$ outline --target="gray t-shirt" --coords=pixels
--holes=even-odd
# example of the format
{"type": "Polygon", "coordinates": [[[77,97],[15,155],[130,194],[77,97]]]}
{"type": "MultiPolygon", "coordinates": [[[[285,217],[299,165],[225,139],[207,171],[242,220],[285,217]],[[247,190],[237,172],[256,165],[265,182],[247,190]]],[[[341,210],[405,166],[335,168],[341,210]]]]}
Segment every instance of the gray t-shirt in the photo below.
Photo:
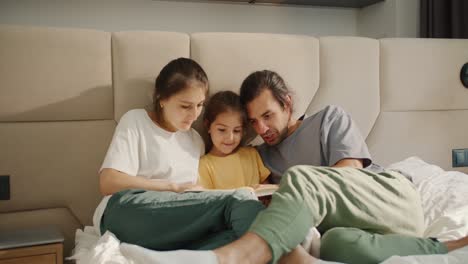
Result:
{"type": "Polygon", "coordinates": [[[364,167],[368,167],[372,162],[367,146],[357,126],[348,113],[338,106],[328,106],[316,114],[304,119],[296,131],[285,139],[280,143],[274,146],[263,144],[257,147],[265,165],[269,168],[272,173],[272,180],[275,184],[279,182],[283,173],[289,168],[295,165],[332,166],[342,159],[347,158],[363,159],[364,167]]]}

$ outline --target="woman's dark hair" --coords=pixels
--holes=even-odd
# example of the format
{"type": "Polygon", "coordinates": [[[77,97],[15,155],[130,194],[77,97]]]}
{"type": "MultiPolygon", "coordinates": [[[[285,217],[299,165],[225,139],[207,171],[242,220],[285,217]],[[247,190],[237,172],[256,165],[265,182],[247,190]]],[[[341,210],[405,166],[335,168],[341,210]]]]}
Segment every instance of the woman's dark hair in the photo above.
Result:
{"type": "Polygon", "coordinates": [[[169,62],[160,72],[156,79],[154,92],[153,95],[153,109],[155,112],[158,120],[163,120],[162,111],[160,101],[168,98],[182,91],[192,85],[200,85],[206,88],[206,93],[208,93],[209,85],[208,78],[205,72],[199,64],[192,59],[184,58],[179,58],[169,62]]]}
{"type": "Polygon", "coordinates": [[[242,106],[239,95],[231,91],[222,91],[216,93],[212,95],[205,107],[205,110],[203,118],[205,124],[208,129],[215,120],[218,115],[222,113],[230,111],[237,112],[241,114],[242,124],[243,128],[245,128],[247,124],[247,120],[246,115],[242,106]]]}
{"type": "MultiPolygon", "coordinates": [[[[256,98],[262,92],[266,89],[269,89],[276,100],[283,108],[289,103],[288,97],[291,94],[287,86],[281,76],[275,72],[267,70],[257,71],[250,74],[242,83],[240,90],[240,99],[243,106],[245,106],[256,98]]],[[[290,107],[292,108],[292,104],[290,107]]]]}

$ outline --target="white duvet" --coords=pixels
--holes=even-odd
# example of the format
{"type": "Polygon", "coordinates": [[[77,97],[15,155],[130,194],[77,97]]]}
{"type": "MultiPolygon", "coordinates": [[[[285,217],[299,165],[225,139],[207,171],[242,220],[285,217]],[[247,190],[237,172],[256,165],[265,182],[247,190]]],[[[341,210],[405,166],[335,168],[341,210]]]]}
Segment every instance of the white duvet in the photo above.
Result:
{"type": "MultiPolygon", "coordinates": [[[[411,178],[420,193],[424,209],[426,228],[425,237],[435,237],[442,241],[452,240],[468,235],[468,175],[459,172],[445,171],[434,165],[428,164],[415,156],[391,165],[387,169],[397,170],[411,178]]],[[[165,264],[184,263],[217,264],[216,256],[210,251],[196,251],[182,250],[161,252],[147,249],[134,245],[122,243],[111,233],[107,231],[101,238],[94,227],[85,227],[84,230],[76,230],[76,245],[73,256],[68,259],[75,259],[77,264],[99,263],[108,264],[125,264],[148,263],[165,264]]],[[[445,255],[432,255],[400,257],[396,256],[386,260],[383,264],[442,264],[446,263],[455,264],[468,263],[468,246],[445,255]]],[[[317,237],[310,237],[307,246],[317,249],[317,237]]],[[[319,263],[327,263],[325,260],[319,263]]]]}

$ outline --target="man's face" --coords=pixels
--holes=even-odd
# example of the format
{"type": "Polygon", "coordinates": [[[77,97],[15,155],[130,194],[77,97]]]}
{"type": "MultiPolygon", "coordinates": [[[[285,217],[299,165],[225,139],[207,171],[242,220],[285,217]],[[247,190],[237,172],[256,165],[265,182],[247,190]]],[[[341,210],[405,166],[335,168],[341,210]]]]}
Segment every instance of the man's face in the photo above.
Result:
{"type": "Polygon", "coordinates": [[[256,98],[246,105],[249,121],[257,134],[261,136],[267,145],[275,145],[281,142],[285,138],[287,137],[288,125],[291,116],[290,105],[287,105],[283,108],[275,98],[269,89],[264,89],[256,98]]]}

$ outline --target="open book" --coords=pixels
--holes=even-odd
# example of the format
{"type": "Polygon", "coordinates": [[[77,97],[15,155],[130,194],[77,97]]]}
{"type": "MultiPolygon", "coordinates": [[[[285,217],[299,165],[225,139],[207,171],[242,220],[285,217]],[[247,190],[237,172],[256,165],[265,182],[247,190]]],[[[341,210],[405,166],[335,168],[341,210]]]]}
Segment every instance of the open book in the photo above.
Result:
{"type": "MultiPolygon", "coordinates": [[[[278,189],[278,185],[272,184],[257,184],[259,185],[241,187],[238,189],[247,189],[254,193],[257,197],[261,197],[270,196],[278,189]]],[[[223,190],[217,189],[206,189],[200,188],[202,189],[192,188],[194,189],[189,189],[184,192],[191,192],[212,191],[232,191],[237,189],[221,189],[223,190]]]]}
{"type": "Polygon", "coordinates": [[[278,185],[270,184],[261,184],[259,185],[254,187],[253,189],[259,201],[261,202],[266,206],[268,206],[269,205],[271,201],[272,195],[278,188],[278,185]]]}
{"type": "Polygon", "coordinates": [[[278,185],[272,184],[259,184],[258,186],[254,186],[253,189],[257,197],[270,196],[278,189],[278,185]]]}

